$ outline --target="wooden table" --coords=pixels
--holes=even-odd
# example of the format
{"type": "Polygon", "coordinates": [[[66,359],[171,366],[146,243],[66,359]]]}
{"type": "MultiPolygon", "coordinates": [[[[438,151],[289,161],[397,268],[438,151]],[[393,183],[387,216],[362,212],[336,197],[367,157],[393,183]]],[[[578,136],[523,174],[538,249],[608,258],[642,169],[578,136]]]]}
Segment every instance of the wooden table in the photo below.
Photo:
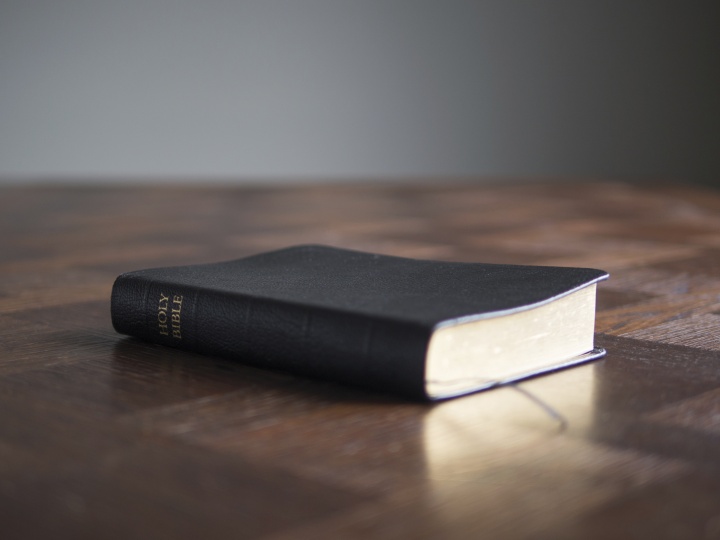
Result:
{"type": "Polygon", "coordinates": [[[608,183],[438,184],[376,183],[290,187],[11,187],[0,190],[0,538],[259,538],[268,539],[369,538],[720,538],[720,192],[696,188],[608,183]],[[418,258],[599,267],[611,272],[611,279],[600,287],[596,342],[610,351],[603,361],[433,406],[247,367],[235,362],[195,355],[123,338],[112,330],[109,318],[110,287],[117,274],[138,268],[229,259],[297,243],[321,243],[418,258]]]}

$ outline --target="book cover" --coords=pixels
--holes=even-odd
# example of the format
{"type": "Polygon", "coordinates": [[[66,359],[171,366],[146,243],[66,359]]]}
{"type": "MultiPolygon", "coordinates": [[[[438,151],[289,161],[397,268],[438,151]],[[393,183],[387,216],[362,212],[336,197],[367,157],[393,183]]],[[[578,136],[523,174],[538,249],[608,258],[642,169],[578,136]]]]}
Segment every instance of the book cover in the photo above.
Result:
{"type": "Polygon", "coordinates": [[[519,378],[595,358],[605,353],[593,346],[596,283],[608,277],[606,272],[594,269],[450,262],[411,259],[322,246],[295,246],[227,262],[140,270],[120,275],[112,288],[111,311],[113,325],[119,333],[203,354],[223,356],[253,365],[395,393],[417,399],[440,399],[471,392],[519,378]]]}

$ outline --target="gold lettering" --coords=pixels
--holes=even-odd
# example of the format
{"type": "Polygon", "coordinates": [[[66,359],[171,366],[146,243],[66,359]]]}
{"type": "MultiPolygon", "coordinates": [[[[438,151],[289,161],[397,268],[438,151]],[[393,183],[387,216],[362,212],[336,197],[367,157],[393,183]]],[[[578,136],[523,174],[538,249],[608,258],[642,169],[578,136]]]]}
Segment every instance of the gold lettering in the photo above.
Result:
{"type": "Polygon", "coordinates": [[[166,295],[161,291],[158,306],[157,318],[159,333],[165,336],[169,336],[172,328],[172,337],[176,339],[181,339],[181,315],[183,295],[172,295],[172,304],[170,304],[171,295],[166,295]]]}
{"type": "Polygon", "coordinates": [[[167,310],[168,306],[169,296],[167,296],[161,292],[158,307],[157,319],[158,323],[159,333],[162,335],[169,335],[167,310]]]}
{"type": "Polygon", "coordinates": [[[173,338],[177,339],[181,339],[181,316],[182,304],[183,296],[179,295],[174,295],[171,313],[172,331],[173,338]]]}

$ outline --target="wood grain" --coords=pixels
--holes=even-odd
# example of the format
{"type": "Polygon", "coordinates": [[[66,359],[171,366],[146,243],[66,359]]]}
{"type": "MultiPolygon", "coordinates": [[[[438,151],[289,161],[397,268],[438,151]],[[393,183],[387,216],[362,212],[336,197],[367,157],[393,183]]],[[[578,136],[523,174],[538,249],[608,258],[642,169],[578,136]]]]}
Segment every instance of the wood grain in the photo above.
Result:
{"type": "Polygon", "coordinates": [[[720,538],[720,193],[699,188],[601,182],[512,184],[384,183],[243,188],[161,185],[146,187],[8,187],[0,190],[0,532],[1,538],[351,538],[720,538]],[[610,270],[612,278],[598,289],[597,342],[609,350],[605,360],[487,392],[431,406],[150,345],[115,334],[109,322],[109,290],[118,273],[148,267],[224,260],[298,243],[320,243],[411,257],[466,261],[591,266],[610,270]]]}

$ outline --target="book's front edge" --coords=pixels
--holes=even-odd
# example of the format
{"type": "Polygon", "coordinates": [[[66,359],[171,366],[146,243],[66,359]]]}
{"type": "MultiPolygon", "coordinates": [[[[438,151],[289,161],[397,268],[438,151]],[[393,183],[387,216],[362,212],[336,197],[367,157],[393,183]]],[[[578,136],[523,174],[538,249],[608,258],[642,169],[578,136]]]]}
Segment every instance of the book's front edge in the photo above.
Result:
{"type": "Polygon", "coordinates": [[[600,359],[606,355],[606,350],[601,347],[595,347],[590,351],[554,364],[523,373],[519,375],[492,381],[478,381],[477,385],[452,393],[440,395],[431,395],[426,392],[426,400],[436,402],[500,387],[529,379],[600,359]]]}

